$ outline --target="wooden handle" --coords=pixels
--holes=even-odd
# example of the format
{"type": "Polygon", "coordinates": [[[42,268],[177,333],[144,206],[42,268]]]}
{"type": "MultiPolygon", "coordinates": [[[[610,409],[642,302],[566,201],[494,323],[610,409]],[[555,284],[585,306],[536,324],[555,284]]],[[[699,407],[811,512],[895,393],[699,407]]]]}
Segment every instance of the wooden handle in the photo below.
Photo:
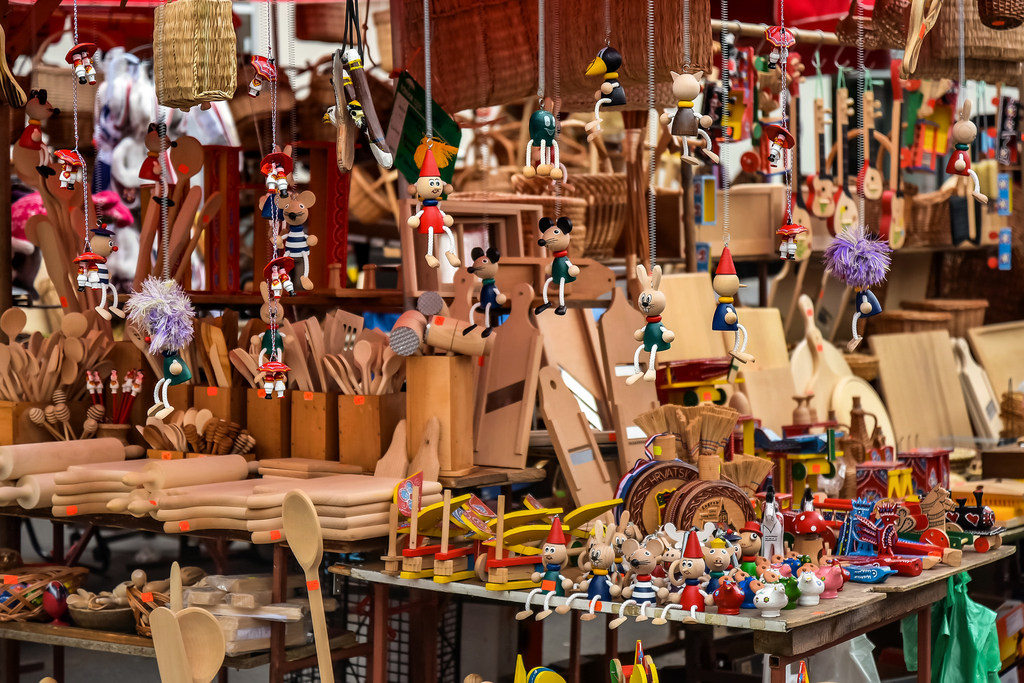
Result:
{"type": "Polygon", "coordinates": [[[120,440],[113,438],[96,439],[40,444],[38,443],[0,446],[0,480],[18,479],[29,474],[38,474],[62,471],[73,465],[118,461],[125,460],[125,447],[120,440]]]}
{"type": "Polygon", "coordinates": [[[322,683],[334,683],[333,661],[331,657],[329,640],[327,631],[322,594],[319,585],[319,579],[316,568],[312,568],[305,573],[308,596],[318,663],[322,683]]]}

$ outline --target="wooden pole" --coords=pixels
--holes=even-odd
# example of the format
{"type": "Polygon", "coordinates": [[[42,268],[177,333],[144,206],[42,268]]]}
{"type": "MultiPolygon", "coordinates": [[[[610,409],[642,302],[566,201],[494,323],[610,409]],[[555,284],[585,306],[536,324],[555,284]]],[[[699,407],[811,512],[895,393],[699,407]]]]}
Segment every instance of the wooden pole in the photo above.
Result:
{"type": "MultiPolygon", "coordinates": [[[[7,311],[13,304],[11,261],[12,257],[11,192],[10,126],[12,111],[10,106],[4,104],[0,109],[0,176],[7,185],[0,193],[0,261],[3,265],[0,269],[0,311],[7,311]]],[[[8,343],[6,335],[0,330],[0,342],[8,343]]],[[[0,2],[0,8],[6,9],[7,1],[0,2]]]]}
{"type": "Polygon", "coordinates": [[[685,268],[687,273],[697,273],[697,252],[696,247],[697,235],[694,212],[694,206],[693,167],[686,163],[680,163],[680,181],[682,190],[683,208],[682,216],[684,243],[685,268]]]}

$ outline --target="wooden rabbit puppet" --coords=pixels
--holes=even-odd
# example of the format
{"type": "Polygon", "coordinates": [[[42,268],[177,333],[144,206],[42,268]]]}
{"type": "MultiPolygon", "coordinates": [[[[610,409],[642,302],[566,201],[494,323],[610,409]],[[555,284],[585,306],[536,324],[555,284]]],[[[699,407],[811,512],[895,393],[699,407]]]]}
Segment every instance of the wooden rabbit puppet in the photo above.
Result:
{"type": "Polygon", "coordinates": [[[673,79],[672,88],[673,95],[677,100],[677,111],[671,115],[666,113],[661,116],[661,122],[668,125],[671,121],[670,131],[672,135],[682,139],[682,160],[691,165],[699,165],[699,160],[690,154],[687,137],[699,136],[704,140],[706,156],[714,163],[719,163],[719,157],[713,151],[711,139],[705,129],[712,125],[712,119],[709,115],[698,116],[694,110],[694,99],[703,91],[699,80],[704,74],[699,71],[694,74],[684,73],[680,74],[673,71],[671,73],[673,79]]]}
{"type": "Polygon", "coordinates": [[[949,159],[945,170],[949,174],[963,176],[970,176],[974,184],[973,195],[975,199],[983,204],[987,204],[988,198],[980,190],[980,182],[977,174],[970,166],[970,147],[977,135],[977,126],[970,120],[971,106],[970,100],[963,100],[957,122],[953,125],[951,135],[955,148],[949,159]]]}
{"type": "Polygon", "coordinates": [[[645,286],[638,298],[638,307],[645,316],[646,322],[645,326],[636,330],[633,335],[635,340],[642,343],[637,347],[634,357],[634,373],[625,381],[630,386],[642,378],[647,381],[654,381],[656,377],[656,355],[658,351],[668,350],[676,334],[664,327],[661,316],[666,306],[666,298],[664,293],[659,290],[662,272],[660,266],[655,265],[649,277],[643,264],[637,264],[636,269],[637,277],[645,286]],[[649,363],[646,372],[641,371],[640,356],[643,351],[649,352],[649,363]]]}
{"type": "Polygon", "coordinates": [[[605,526],[601,521],[597,521],[592,532],[591,541],[584,553],[580,555],[581,568],[585,571],[584,577],[574,588],[575,592],[567,597],[565,604],[555,609],[560,614],[565,614],[570,610],[572,602],[577,599],[589,599],[589,612],[579,618],[588,622],[596,617],[595,611],[604,601],[611,602],[611,587],[614,581],[614,570],[616,550],[615,545],[615,523],[605,526]]]}

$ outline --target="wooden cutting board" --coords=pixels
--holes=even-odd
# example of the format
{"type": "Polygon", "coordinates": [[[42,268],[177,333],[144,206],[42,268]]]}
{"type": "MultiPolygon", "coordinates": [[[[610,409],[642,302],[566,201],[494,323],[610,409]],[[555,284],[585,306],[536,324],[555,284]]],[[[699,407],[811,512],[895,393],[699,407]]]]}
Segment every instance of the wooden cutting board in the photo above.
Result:
{"type": "Polygon", "coordinates": [[[926,448],[951,446],[953,437],[970,438],[973,433],[957,371],[949,335],[945,330],[922,333],[873,335],[869,338],[870,346],[879,363],[879,381],[897,438],[907,441],[907,445],[926,448]]]}
{"type": "Polygon", "coordinates": [[[1011,385],[1015,392],[1024,379],[1024,320],[969,329],[968,336],[976,359],[988,375],[991,385],[999,398],[1011,385]]]}
{"type": "Polygon", "coordinates": [[[541,333],[543,345],[543,365],[556,365],[571,377],[575,387],[570,382],[570,388],[576,393],[581,392],[584,399],[604,422],[608,419],[606,379],[600,357],[600,345],[593,309],[568,309],[566,316],[542,315],[536,318],[537,325],[541,333]]]}
{"type": "Polygon", "coordinates": [[[155,498],[160,509],[183,509],[195,506],[222,505],[237,507],[245,507],[248,498],[256,486],[267,486],[278,482],[287,483],[294,481],[280,478],[271,479],[253,479],[169,489],[163,491],[155,498]]]}
{"type": "MultiPolygon", "coordinates": [[[[401,480],[396,478],[380,477],[371,477],[359,475],[337,475],[331,477],[309,480],[296,480],[289,482],[287,486],[259,486],[254,489],[254,494],[246,501],[250,508],[262,508],[280,505],[287,490],[296,489],[306,492],[315,505],[351,506],[391,500],[396,486],[401,480]]],[[[423,482],[423,495],[440,494],[442,487],[438,482],[423,482]]]]}
{"type": "MultiPolygon", "coordinates": [[[[895,432],[886,407],[880,396],[866,380],[857,376],[842,377],[836,385],[830,401],[831,409],[835,411],[838,422],[849,426],[854,397],[860,397],[863,410],[877,417],[878,424],[887,444],[895,446],[897,444],[895,432]]],[[[865,417],[868,430],[873,431],[875,425],[870,416],[865,417]]]]}
{"type": "MultiPolygon", "coordinates": [[[[711,322],[714,314],[717,298],[711,285],[711,276],[707,273],[684,273],[664,275],[659,288],[667,297],[667,306],[662,316],[664,325],[677,334],[669,350],[658,353],[658,361],[683,360],[724,356],[731,347],[731,341],[727,348],[722,334],[711,329],[711,322]]],[[[738,309],[739,317],[743,323],[745,310],[738,309]]],[[[628,338],[634,330],[623,330],[628,338]]]]}
{"type": "Polygon", "coordinates": [[[241,519],[236,519],[219,517],[209,518],[197,518],[199,517],[185,520],[164,522],[163,529],[165,533],[187,533],[202,530],[212,530],[217,529],[246,531],[247,520],[241,519]]]}
{"type": "MultiPolygon", "coordinates": [[[[325,472],[290,470],[286,470],[260,466],[257,471],[262,476],[273,476],[282,478],[297,479],[312,479],[336,475],[336,472],[325,472]]],[[[362,472],[362,467],[354,466],[347,470],[348,473],[358,474],[362,472]]]]}
{"type": "Polygon", "coordinates": [[[996,394],[985,371],[973,358],[967,340],[955,337],[952,341],[954,354],[970,417],[975,430],[975,434],[979,437],[998,440],[1003,426],[999,411],[999,398],[996,394]]]}
{"type": "Polygon", "coordinates": [[[626,297],[619,289],[614,289],[610,306],[597,322],[601,347],[601,360],[608,390],[612,427],[615,432],[620,471],[627,472],[639,458],[644,457],[644,445],[648,436],[632,422],[636,416],[644,412],[657,408],[659,403],[654,382],[640,381],[628,386],[625,381],[633,372],[633,359],[638,343],[632,338],[632,332],[646,324],[642,314],[630,305],[626,297]]]}
{"type": "Polygon", "coordinates": [[[120,482],[114,481],[99,481],[97,482],[89,482],[74,484],[55,484],[54,489],[54,493],[61,495],[70,495],[105,492],[126,493],[132,491],[132,487],[127,486],[120,482]]]}
{"type": "Polygon", "coordinates": [[[782,426],[792,424],[792,415],[796,404],[792,397],[795,393],[792,374],[789,367],[778,367],[755,370],[744,367],[742,371],[743,382],[736,385],[746,395],[753,416],[761,420],[764,427],[770,429],[780,436],[782,426]]]}
{"type": "Polygon", "coordinates": [[[283,470],[289,470],[299,472],[309,472],[339,474],[345,473],[350,474],[357,474],[361,471],[359,467],[345,464],[340,462],[302,458],[272,458],[259,460],[259,466],[283,470]]]}
{"type": "MultiPolygon", "coordinates": [[[[748,340],[747,352],[755,356],[755,362],[747,364],[746,370],[757,371],[782,367],[788,368],[790,363],[781,314],[777,308],[755,308],[746,307],[739,309],[740,321],[748,331],[748,340]]],[[[722,332],[724,344],[731,350],[733,342],[733,332],[722,332]]]]}
{"type": "MultiPolygon", "coordinates": [[[[387,535],[389,526],[384,524],[353,530],[322,529],[321,533],[324,541],[349,542],[383,537],[387,535]]],[[[259,531],[251,533],[251,539],[254,544],[263,544],[276,543],[284,540],[284,534],[282,530],[275,530],[271,531],[259,531]]]]}
{"type": "Polygon", "coordinates": [[[125,456],[124,444],[114,438],[98,438],[96,439],[12,445],[0,446],[0,479],[15,479],[27,475],[62,471],[73,465],[119,461],[123,461],[125,456]]]}

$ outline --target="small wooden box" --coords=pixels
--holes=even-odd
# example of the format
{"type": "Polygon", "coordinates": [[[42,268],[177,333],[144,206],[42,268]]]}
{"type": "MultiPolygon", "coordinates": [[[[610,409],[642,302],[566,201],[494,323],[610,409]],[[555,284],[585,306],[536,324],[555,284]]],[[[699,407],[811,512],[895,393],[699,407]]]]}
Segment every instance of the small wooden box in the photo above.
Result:
{"type": "Polygon", "coordinates": [[[338,395],[333,393],[293,391],[291,397],[291,451],[289,457],[325,460],[338,460],[338,395]]]}
{"type": "Polygon", "coordinates": [[[246,407],[246,398],[245,389],[241,387],[234,387],[194,386],[193,405],[197,410],[208,409],[212,412],[214,418],[225,419],[245,427],[246,407]]]}
{"type": "Polygon", "coordinates": [[[22,444],[54,441],[54,438],[45,427],[34,424],[29,418],[28,411],[33,408],[44,409],[47,403],[40,403],[0,401],[0,444],[22,444]]]}
{"type": "MultiPolygon", "coordinates": [[[[911,468],[913,489],[917,497],[924,498],[936,485],[948,489],[950,473],[948,449],[915,449],[911,451],[899,453],[898,457],[901,462],[911,468]]],[[[983,472],[985,464],[983,451],[983,472]]]]}
{"type": "Polygon", "coordinates": [[[246,420],[247,430],[256,439],[255,454],[256,459],[289,457],[291,450],[291,421],[292,391],[286,391],[284,397],[274,397],[268,400],[263,389],[247,388],[246,393],[247,413],[246,420]]]}
{"type": "MultiPolygon", "coordinates": [[[[194,391],[199,388],[205,388],[186,383],[168,387],[168,400],[175,409],[184,411],[194,406],[194,391]]],[[[133,418],[138,415],[137,410],[141,408],[141,417],[135,419],[135,424],[145,424],[146,412],[152,404],[150,397],[152,393],[152,385],[150,385],[145,401],[142,394],[136,398],[136,404],[142,403],[141,406],[133,405],[133,418]]]]}
{"type": "Polygon", "coordinates": [[[373,472],[377,462],[389,446],[396,426],[406,415],[406,396],[402,393],[379,395],[348,395],[338,396],[339,459],[343,463],[357,465],[365,472],[373,472]]]}
{"type": "Polygon", "coordinates": [[[411,457],[418,449],[426,423],[434,416],[440,419],[441,434],[438,446],[438,456],[441,475],[454,476],[468,472],[473,466],[474,358],[467,356],[411,356],[406,361],[406,383],[407,447],[411,457]]]}

